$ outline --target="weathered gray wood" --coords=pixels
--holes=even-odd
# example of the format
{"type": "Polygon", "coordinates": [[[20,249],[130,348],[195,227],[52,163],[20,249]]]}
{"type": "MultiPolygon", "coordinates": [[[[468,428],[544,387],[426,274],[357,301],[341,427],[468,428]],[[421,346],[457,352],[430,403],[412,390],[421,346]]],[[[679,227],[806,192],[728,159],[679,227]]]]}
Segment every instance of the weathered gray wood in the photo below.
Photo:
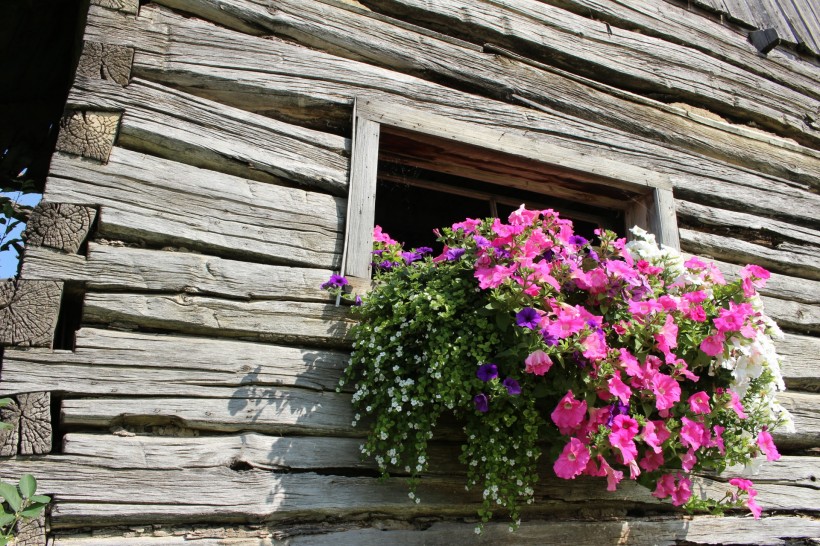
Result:
{"type": "Polygon", "coordinates": [[[781,300],[764,296],[762,298],[766,314],[773,318],[781,328],[796,332],[809,333],[815,334],[820,332],[820,306],[813,304],[805,304],[798,302],[781,300]]]}
{"type": "Polygon", "coordinates": [[[172,296],[160,295],[88,293],[85,298],[84,321],[93,324],[112,324],[137,328],[156,328],[183,333],[239,338],[276,342],[345,346],[349,341],[347,335],[352,322],[345,307],[314,303],[275,301],[258,301],[246,302],[185,295],[172,296]]]}
{"type": "Polygon", "coordinates": [[[117,135],[121,114],[116,112],[92,111],[73,111],[64,115],[60,123],[60,129],[57,140],[56,149],[63,152],[96,160],[102,163],[106,163],[117,135]]]}
{"type": "Polygon", "coordinates": [[[14,546],[47,546],[47,530],[44,511],[36,518],[18,522],[15,533],[14,546]]]}
{"type": "Polygon", "coordinates": [[[773,271],[797,276],[820,281],[820,256],[815,247],[781,244],[778,249],[773,249],[760,245],[729,237],[695,231],[688,229],[680,229],[681,246],[685,251],[700,255],[728,261],[746,263],[755,263],[773,271]]]}
{"type": "Polygon", "coordinates": [[[309,122],[321,117],[323,124],[349,123],[349,105],[354,96],[426,109],[456,119],[506,128],[507,132],[533,136],[541,135],[562,145],[597,156],[609,157],[673,175],[676,195],[692,200],[703,199],[706,194],[712,204],[779,217],[795,218],[812,225],[819,225],[820,197],[774,177],[762,177],[751,172],[700,157],[685,154],[585,120],[581,121],[488,100],[372,66],[345,60],[275,40],[264,40],[228,31],[189,19],[181,21],[164,12],[143,8],[157,20],[157,27],[149,25],[135,35],[133,25],[122,25],[93,14],[89,20],[89,29],[109,35],[108,40],[152,52],[135,59],[135,72],[143,71],[151,76],[252,110],[269,111],[275,107],[277,115],[291,116],[309,122]],[[200,38],[205,35],[217,37],[226,47],[218,48],[200,38]],[[162,52],[170,47],[180,52],[169,58],[162,52]],[[294,108],[294,97],[299,97],[300,108],[294,108]],[[176,62],[180,58],[190,59],[185,63],[176,62]],[[234,66],[227,72],[220,66],[234,66]],[[166,43],[172,29],[171,44],[166,43]],[[159,27],[161,21],[172,23],[159,27]],[[269,73],[275,65],[276,74],[269,73]]]}
{"type": "MultiPolygon", "coordinates": [[[[640,2],[614,2],[606,0],[549,0],[549,3],[570,10],[579,15],[607,22],[622,28],[637,29],[641,32],[671,42],[679,43],[770,79],[810,96],[820,99],[820,91],[817,87],[818,68],[812,63],[773,52],[763,59],[748,43],[746,33],[736,31],[708,18],[698,16],[684,7],[661,0],[644,0],[640,2]]],[[[767,9],[766,16],[777,16],[767,9]]],[[[776,4],[778,0],[766,0],[776,4]]],[[[788,37],[787,32],[779,35],[788,37]]]]}
{"type": "Polygon", "coordinates": [[[139,9],[139,0],[91,0],[91,5],[99,6],[129,14],[137,14],[139,9]]]}
{"type": "Polygon", "coordinates": [[[649,231],[655,234],[657,242],[680,251],[680,245],[675,207],[675,201],[671,188],[656,188],[652,189],[652,206],[648,209],[649,217],[648,223],[649,231]]]}
{"type": "Polygon", "coordinates": [[[446,81],[468,82],[493,97],[505,100],[522,96],[528,100],[598,123],[604,123],[629,132],[712,157],[789,178],[816,182],[820,173],[818,157],[806,148],[792,149],[793,144],[778,139],[760,141],[761,132],[745,131],[739,139],[737,126],[722,124],[693,113],[544,66],[549,73],[533,69],[523,64],[481,54],[434,39],[427,39],[411,29],[405,29],[368,15],[366,11],[314,1],[295,1],[277,2],[274,8],[264,10],[265,1],[243,0],[202,2],[189,0],[167,0],[163,3],[208,17],[239,30],[247,23],[260,26],[346,58],[361,60],[429,79],[431,74],[437,74],[446,81]],[[418,41],[422,44],[407,45],[418,41]]]}
{"type": "Polygon", "coordinates": [[[108,165],[102,166],[61,155],[54,155],[44,197],[45,201],[59,202],[92,203],[102,206],[98,230],[101,236],[199,249],[223,255],[248,257],[269,262],[305,265],[311,267],[330,268],[339,264],[341,258],[344,201],[328,195],[242,179],[115,147],[108,165]]]}
{"type": "Polygon", "coordinates": [[[785,339],[776,343],[777,352],[782,357],[781,368],[788,388],[796,388],[814,390],[820,390],[820,369],[817,365],[817,355],[820,355],[820,338],[795,335],[786,333],[785,339]]]}
{"type": "Polygon", "coordinates": [[[58,318],[63,286],[61,282],[45,281],[8,280],[0,285],[0,344],[5,345],[51,347],[58,318]]]}
{"type": "Polygon", "coordinates": [[[793,414],[796,428],[796,433],[775,432],[774,436],[777,445],[784,449],[801,448],[810,448],[820,446],[820,395],[813,393],[808,393],[787,391],[778,394],[777,398],[785,408],[793,414]]]}
{"type": "Polygon", "coordinates": [[[110,79],[124,87],[128,84],[130,78],[134,52],[133,48],[114,45],[103,44],[98,42],[84,41],[83,50],[78,63],[76,74],[91,78],[110,79]]]}
{"type": "Polygon", "coordinates": [[[120,145],[192,165],[265,182],[290,181],[340,194],[347,188],[346,140],[340,137],[270,119],[136,78],[125,89],[106,81],[77,77],[67,103],[76,107],[117,108],[126,110],[118,141],[120,145]]]}
{"type": "Polygon", "coordinates": [[[736,211],[730,211],[677,199],[675,205],[677,213],[685,225],[702,225],[733,229],[738,229],[758,231],[779,241],[788,241],[820,247],[820,231],[806,226],[801,223],[792,223],[775,220],[757,215],[736,211]]]}
{"type": "Polygon", "coordinates": [[[0,430],[0,456],[6,457],[17,455],[19,451],[19,444],[20,420],[21,412],[16,400],[13,399],[8,405],[0,409],[0,421],[9,424],[9,428],[0,430]]]}
{"type": "Polygon", "coordinates": [[[49,392],[38,392],[34,393],[22,394],[17,395],[18,404],[21,413],[20,420],[20,445],[19,454],[24,455],[44,454],[50,452],[52,447],[52,431],[50,405],[51,398],[49,392]]]}
{"type": "MultiPolygon", "coordinates": [[[[46,249],[28,248],[22,274],[28,279],[57,279],[84,282],[89,289],[102,290],[123,290],[159,292],[181,292],[252,300],[263,299],[283,299],[293,301],[306,301],[325,302],[330,301],[328,293],[320,287],[332,274],[331,270],[270,265],[231,260],[190,252],[150,250],[90,243],[87,258],[62,254],[46,249]]],[[[354,290],[358,293],[366,292],[367,286],[354,283],[354,290]]]]}
{"type": "Polygon", "coordinates": [[[239,341],[124,332],[83,328],[76,333],[76,351],[27,351],[7,349],[4,357],[0,392],[9,394],[23,392],[58,391],[70,394],[101,395],[137,393],[148,396],[188,396],[192,397],[225,396],[226,388],[233,388],[238,394],[265,391],[271,388],[291,386],[314,390],[334,390],[348,361],[348,353],[326,350],[317,350],[239,341]]]}
{"type": "MultiPolygon", "coordinates": [[[[405,480],[397,478],[381,483],[373,478],[326,476],[311,473],[279,474],[264,470],[233,470],[229,467],[180,469],[108,469],[104,461],[91,458],[62,455],[43,459],[8,460],[0,469],[0,479],[15,474],[24,469],[37,475],[42,489],[54,492],[55,502],[52,511],[52,529],[81,525],[94,526],[129,523],[161,523],[188,521],[244,521],[262,519],[273,522],[308,516],[313,518],[327,516],[347,518],[374,512],[404,519],[433,514],[439,517],[473,515],[480,492],[464,492],[463,478],[425,478],[416,490],[423,502],[416,504],[408,498],[405,480]],[[224,496],[214,491],[228,491],[224,496]]],[[[660,502],[632,481],[623,481],[617,492],[607,492],[600,479],[577,479],[572,482],[558,479],[544,479],[536,490],[537,501],[527,514],[578,513],[595,501],[615,502],[623,509],[636,506],[657,508],[660,502]]],[[[783,458],[783,466],[765,465],[757,482],[758,502],[768,509],[791,510],[815,510],[820,500],[820,493],[808,477],[815,467],[815,457],[783,458]],[[767,467],[775,467],[769,479],[767,467]]],[[[722,492],[726,485],[703,478],[699,483],[713,494],[722,492]]]]}
{"type": "Polygon", "coordinates": [[[364,117],[359,117],[357,104],[354,114],[355,115],[350,174],[350,188],[347,206],[347,213],[345,241],[345,255],[342,272],[353,277],[370,278],[373,243],[373,231],[375,223],[376,189],[379,154],[380,124],[364,117]]]}
{"type": "Polygon", "coordinates": [[[281,540],[292,546],[335,546],[339,545],[376,546],[395,544],[406,546],[451,546],[459,544],[564,546],[568,544],[627,544],[637,546],[674,546],[684,542],[691,545],[723,543],[781,546],[793,539],[812,539],[820,532],[820,522],[815,518],[795,516],[773,516],[755,520],[745,517],[660,517],[611,521],[595,521],[591,513],[575,521],[557,520],[526,520],[515,533],[510,533],[508,525],[502,521],[485,524],[481,535],[474,535],[475,523],[456,521],[436,522],[429,526],[388,520],[334,525],[331,530],[310,524],[289,526],[286,530],[280,525],[273,530],[231,529],[227,538],[225,528],[169,529],[166,536],[157,537],[148,535],[123,537],[98,531],[94,536],[54,536],[53,546],[172,546],[189,544],[193,538],[201,546],[273,546],[281,540]],[[279,539],[268,538],[272,531],[279,539]]]}
{"type": "Polygon", "coordinates": [[[748,72],[714,59],[705,54],[645,35],[604,25],[534,0],[499,0],[490,4],[477,1],[428,3],[421,0],[369,0],[367,4],[389,14],[409,18],[438,30],[446,29],[460,37],[481,43],[492,42],[522,50],[543,60],[589,77],[611,81],[638,92],[657,92],[680,97],[689,102],[702,105],[729,116],[740,116],[814,145],[818,144],[818,133],[804,122],[804,115],[817,116],[817,101],[753,76],[748,72]],[[658,66],[664,66],[662,73],[651,69],[658,66]],[[578,47],[579,36],[585,47],[578,47]]]}
{"type": "Polygon", "coordinates": [[[294,388],[280,388],[249,385],[235,389],[223,388],[222,398],[89,398],[64,401],[61,414],[63,426],[101,427],[122,426],[134,428],[171,424],[189,429],[218,432],[254,431],[269,434],[298,434],[360,437],[365,435],[366,430],[350,426],[354,415],[349,394],[330,392],[317,392],[294,388]]]}
{"type": "Polygon", "coordinates": [[[88,235],[98,212],[92,207],[61,203],[50,203],[41,201],[35,208],[27,224],[23,237],[26,242],[28,252],[39,246],[57,249],[70,254],[76,254],[88,235]]]}

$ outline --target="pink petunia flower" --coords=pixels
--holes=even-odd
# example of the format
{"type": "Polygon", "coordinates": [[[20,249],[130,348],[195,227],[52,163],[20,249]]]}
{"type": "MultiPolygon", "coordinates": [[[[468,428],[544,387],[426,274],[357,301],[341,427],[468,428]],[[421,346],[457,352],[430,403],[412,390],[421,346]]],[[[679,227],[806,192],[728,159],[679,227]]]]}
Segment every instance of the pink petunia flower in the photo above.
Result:
{"type": "Polygon", "coordinates": [[[705,391],[700,391],[688,397],[688,401],[691,411],[696,414],[707,414],[711,412],[710,403],[709,405],[710,397],[705,391]]]}
{"type": "Polygon", "coordinates": [[[669,497],[675,489],[675,475],[671,474],[663,474],[657,482],[655,491],[651,494],[657,498],[662,499],[669,497]]]}
{"type": "Polygon", "coordinates": [[[767,461],[774,461],[779,459],[780,455],[774,443],[771,434],[765,429],[760,431],[757,438],[757,444],[760,449],[767,457],[767,461]]]}
{"type": "Polygon", "coordinates": [[[724,440],[722,435],[726,428],[716,424],[713,428],[714,434],[714,445],[717,446],[720,454],[723,455],[725,454],[725,447],[724,440]]]}
{"type": "Polygon", "coordinates": [[[607,491],[615,491],[619,482],[623,479],[623,471],[614,470],[601,455],[598,455],[598,459],[600,464],[600,473],[597,475],[603,476],[605,475],[607,479],[607,491]]]}
{"type": "Polygon", "coordinates": [[[683,470],[687,472],[691,471],[697,462],[697,458],[693,449],[689,449],[686,453],[681,456],[681,460],[682,464],[681,466],[683,470]]]}
{"type": "Polygon", "coordinates": [[[672,502],[674,506],[680,506],[686,503],[690,499],[692,494],[691,487],[691,480],[683,476],[679,476],[677,485],[672,493],[672,502]]]}
{"type": "Polygon", "coordinates": [[[710,435],[706,427],[702,422],[691,420],[684,416],[681,420],[683,424],[680,433],[681,444],[696,450],[708,443],[710,435]]]}
{"type": "Polygon", "coordinates": [[[557,476],[564,479],[573,479],[584,471],[590,458],[589,448],[578,439],[573,437],[565,446],[561,454],[554,464],[553,469],[557,476]]]}
{"type": "Polygon", "coordinates": [[[612,430],[608,438],[611,445],[619,451],[624,463],[628,463],[636,458],[637,454],[637,448],[634,442],[634,438],[637,434],[639,429],[639,423],[634,419],[626,415],[618,415],[613,419],[612,430]]]}
{"type": "Polygon", "coordinates": [[[673,378],[667,375],[660,373],[655,373],[650,382],[650,386],[656,398],[656,406],[658,410],[665,410],[671,408],[674,404],[680,400],[681,389],[677,381],[673,378]]]}
{"type": "Polygon", "coordinates": [[[551,414],[552,421],[558,426],[559,430],[562,434],[567,434],[582,422],[587,411],[587,405],[586,401],[580,401],[575,399],[571,389],[560,401],[551,414]]]}
{"type": "Polygon", "coordinates": [[[661,420],[647,420],[644,427],[641,437],[644,442],[652,448],[655,453],[662,453],[662,445],[670,436],[670,432],[666,427],[665,422],[661,420]]]}
{"type": "Polygon", "coordinates": [[[644,456],[639,462],[640,467],[646,471],[651,472],[659,468],[664,464],[665,460],[663,454],[660,452],[656,453],[647,451],[644,456]]]}
{"type": "Polygon", "coordinates": [[[733,409],[740,419],[745,419],[749,417],[745,412],[739,397],[737,393],[731,390],[727,390],[731,398],[729,405],[733,409]]]}
{"type": "Polygon", "coordinates": [[[724,351],[725,336],[722,332],[718,332],[707,337],[700,343],[700,349],[706,354],[713,357],[722,354],[724,351]]]}
{"type": "Polygon", "coordinates": [[[611,394],[619,399],[623,404],[627,404],[632,394],[630,387],[623,383],[619,374],[611,378],[608,382],[608,389],[611,394]]]}
{"type": "Polygon", "coordinates": [[[549,371],[553,363],[548,355],[543,350],[536,350],[525,359],[525,370],[527,373],[531,373],[538,376],[542,376],[549,371]]]}

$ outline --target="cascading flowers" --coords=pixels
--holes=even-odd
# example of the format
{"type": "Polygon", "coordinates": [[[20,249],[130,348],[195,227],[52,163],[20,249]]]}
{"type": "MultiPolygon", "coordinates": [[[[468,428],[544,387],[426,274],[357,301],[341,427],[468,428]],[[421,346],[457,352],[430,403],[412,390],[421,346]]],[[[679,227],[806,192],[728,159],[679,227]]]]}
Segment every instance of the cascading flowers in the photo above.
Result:
{"type": "MultiPolygon", "coordinates": [[[[694,258],[685,261],[677,251],[657,245],[653,235],[634,227],[635,240],[628,242],[607,231],[597,231],[597,245],[573,233],[572,223],[551,210],[533,211],[520,207],[507,221],[469,219],[442,230],[443,253],[433,259],[429,248],[406,250],[377,227],[374,236],[375,287],[357,307],[352,357],[341,384],[353,384],[357,422],[365,415],[371,430],[361,452],[375,460],[384,474],[391,470],[410,474],[411,483],[430,466],[427,446],[442,415],[453,413],[465,436],[460,460],[468,467],[468,487],[479,487],[483,494],[482,520],[487,522],[496,506],[506,509],[517,523],[521,503],[532,503],[539,476],[538,458],[546,454],[548,471],[565,480],[587,475],[605,478],[610,492],[625,478],[636,480],[658,497],[691,510],[712,510],[745,506],[758,518],[761,511],[752,482],[744,479],[730,479],[724,498],[711,499],[692,494],[692,473],[722,471],[729,465],[744,464],[761,455],[772,461],[780,457],[770,435],[776,427],[793,428],[790,415],[776,402],[775,392],[784,388],[772,337],[781,335],[776,325],[764,315],[756,289],[763,286],[770,273],[752,264],[742,269],[738,281],[727,283],[714,265],[694,258]]],[[[344,282],[337,278],[327,288],[341,291],[344,282]]]]}

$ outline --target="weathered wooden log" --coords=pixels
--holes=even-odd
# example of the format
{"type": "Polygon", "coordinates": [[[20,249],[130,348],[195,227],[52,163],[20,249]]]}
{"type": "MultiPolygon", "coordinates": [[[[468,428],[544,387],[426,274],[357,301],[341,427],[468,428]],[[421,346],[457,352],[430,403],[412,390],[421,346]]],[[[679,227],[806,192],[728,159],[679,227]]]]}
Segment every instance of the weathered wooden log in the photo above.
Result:
{"type": "MultiPolygon", "coordinates": [[[[8,460],[0,469],[0,479],[24,470],[37,474],[42,490],[54,492],[55,502],[51,513],[53,530],[73,526],[103,526],[107,524],[234,521],[287,521],[302,517],[352,517],[373,512],[403,519],[426,515],[447,516],[469,516],[474,514],[481,492],[464,492],[463,478],[432,477],[421,480],[416,492],[423,502],[416,504],[408,497],[405,479],[395,478],[382,483],[373,478],[330,476],[311,473],[281,474],[263,470],[224,467],[180,469],[109,469],[102,459],[62,455],[43,459],[8,460]],[[219,490],[230,491],[230,495],[214,495],[219,490]],[[111,510],[110,504],[116,504],[118,510],[111,510]]],[[[633,481],[624,481],[616,492],[607,492],[599,479],[577,479],[572,482],[553,478],[542,480],[536,491],[536,502],[526,514],[575,514],[594,501],[626,509],[631,507],[668,508],[633,481]]],[[[765,465],[757,480],[758,500],[767,509],[813,511],[819,505],[820,492],[810,479],[816,469],[816,457],[790,457],[780,465],[765,465]]],[[[727,487],[725,483],[702,478],[697,486],[719,496],[727,487]]]]}
{"type": "Polygon", "coordinates": [[[776,175],[820,184],[820,156],[805,148],[795,150],[792,144],[778,139],[760,140],[760,132],[746,132],[740,137],[735,126],[714,121],[680,109],[563,72],[545,66],[547,74],[518,62],[491,56],[432,37],[420,36],[418,30],[398,27],[394,21],[382,21],[377,14],[343,4],[330,5],[320,1],[280,1],[269,8],[266,0],[213,0],[206,2],[187,0],[163,0],[163,4],[205,17],[239,30],[249,26],[264,28],[342,57],[363,61],[429,79],[435,74],[437,80],[480,89],[491,97],[508,101],[519,96],[559,111],[681,148],[776,175]],[[421,42],[410,49],[406,43],[421,42]]]}
{"type": "MultiPolygon", "coordinates": [[[[71,254],[76,254],[88,235],[98,212],[92,207],[62,203],[50,203],[41,201],[35,208],[27,224],[23,237],[26,242],[27,250],[32,250],[36,247],[49,247],[71,254]]],[[[52,280],[69,280],[57,277],[52,280]]]]}
{"type": "MultiPolygon", "coordinates": [[[[262,299],[284,299],[293,301],[331,302],[326,291],[320,286],[330,278],[331,270],[270,265],[253,263],[188,252],[150,250],[90,243],[87,258],[62,254],[46,249],[28,248],[23,266],[23,276],[28,279],[59,279],[82,282],[91,290],[124,290],[154,292],[186,293],[253,300],[262,299]]],[[[363,286],[356,286],[357,293],[367,289],[363,286]]]]}
{"type": "Polygon", "coordinates": [[[20,445],[19,454],[24,455],[44,454],[50,452],[52,447],[51,400],[50,392],[34,392],[25,394],[18,394],[17,399],[21,414],[20,419],[20,445]]]}
{"type": "Polygon", "coordinates": [[[820,92],[815,83],[818,76],[818,67],[797,57],[771,52],[766,58],[761,57],[748,45],[745,35],[706,17],[698,17],[685,7],[658,0],[644,0],[639,3],[611,2],[604,0],[549,0],[549,3],[583,16],[606,22],[619,27],[638,30],[645,34],[692,48],[793,89],[809,96],[820,98],[820,92]]]}
{"type": "Polygon", "coordinates": [[[60,131],[57,139],[56,150],[96,160],[106,164],[118,130],[121,114],[116,112],[92,111],[73,111],[64,115],[60,123],[60,131]]]}
{"type": "Polygon", "coordinates": [[[15,538],[13,544],[16,546],[47,546],[47,531],[45,510],[35,518],[18,522],[15,531],[15,538]]]}
{"type": "Polygon", "coordinates": [[[0,284],[0,345],[51,347],[58,318],[63,286],[61,282],[49,281],[10,280],[0,284]]]}
{"type": "Polygon", "coordinates": [[[0,421],[9,425],[10,427],[0,430],[0,456],[6,457],[15,455],[19,453],[19,442],[20,422],[21,412],[16,400],[12,399],[8,405],[0,409],[0,421]]]}
{"type": "Polygon", "coordinates": [[[788,388],[815,390],[820,390],[820,369],[817,365],[817,355],[820,355],[820,338],[795,335],[786,333],[784,340],[776,343],[778,353],[782,358],[781,366],[788,388]]]}
{"type": "Polygon", "coordinates": [[[110,294],[88,293],[85,300],[84,321],[93,324],[115,324],[137,328],[155,328],[183,333],[287,343],[344,346],[349,345],[348,330],[353,323],[344,307],[315,303],[275,301],[259,301],[245,302],[187,295],[171,296],[150,296],[138,294],[110,294]]]}
{"type": "Polygon", "coordinates": [[[341,194],[347,189],[346,140],[341,137],[285,123],[193,96],[164,86],[134,79],[125,89],[106,81],[77,77],[68,102],[76,107],[113,108],[126,110],[117,144],[176,161],[264,182],[278,183],[284,180],[341,194]]]}
{"type": "Polygon", "coordinates": [[[124,13],[137,15],[139,8],[139,0],[91,0],[91,5],[99,6],[113,10],[120,11],[124,13]]]}
{"type": "Polygon", "coordinates": [[[228,256],[240,256],[269,262],[305,265],[309,267],[330,268],[339,265],[343,240],[344,201],[328,195],[242,179],[115,147],[108,165],[102,166],[61,155],[53,157],[44,197],[47,202],[92,203],[103,206],[98,229],[101,236],[199,249],[228,256]]]}
{"type": "Polygon", "coordinates": [[[343,352],[298,348],[239,341],[124,332],[83,328],[76,333],[76,351],[26,351],[7,349],[4,358],[0,392],[10,394],[19,392],[58,391],[70,394],[100,395],[138,393],[148,396],[226,396],[226,388],[259,390],[289,386],[313,390],[335,390],[349,357],[343,352]]]}
{"type": "Polygon", "coordinates": [[[91,78],[99,78],[105,80],[112,80],[124,87],[129,83],[134,53],[134,48],[104,44],[97,42],[85,41],[78,65],[76,74],[91,78]]]}
{"type": "MultiPolygon", "coordinates": [[[[718,162],[680,152],[595,123],[492,101],[414,78],[362,63],[350,61],[276,40],[265,40],[229,31],[190,19],[182,20],[162,10],[142,10],[151,14],[155,27],[142,20],[140,30],[91,12],[88,31],[102,35],[93,38],[131,46],[147,53],[137,56],[134,69],[137,75],[143,74],[251,110],[271,112],[307,123],[316,120],[320,111],[323,123],[347,125],[350,117],[349,105],[353,97],[406,105],[462,120],[502,127],[509,132],[530,136],[543,135],[551,141],[594,156],[604,156],[671,174],[676,195],[692,200],[707,201],[711,204],[782,218],[792,218],[809,225],[820,226],[820,197],[774,177],[759,175],[718,162]],[[223,48],[201,38],[206,35],[218,39],[223,48]],[[229,72],[223,66],[233,66],[229,72]]],[[[90,102],[95,95],[78,97],[76,88],[69,101],[90,102]]]]}
{"type": "MultiPolygon", "coordinates": [[[[203,527],[161,530],[162,536],[151,536],[147,528],[143,537],[132,531],[124,538],[121,533],[96,531],[93,536],[73,535],[56,535],[53,539],[53,546],[182,546],[195,539],[198,546],[221,546],[225,544],[271,546],[275,543],[266,538],[274,534],[294,546],[335,546],[341,544],[354,544],[358,546],[381,546],[385,544],[400,544],[406,546],[451,546],[455,544],[563,546],[567,544],[627,544],[637,546],[675,546],[683,541],[692,545],[724,543],[737,543],[776,546],[793,540],[814,538],[820,531],[820,522],[815,518],[795,516],[773,516],[755,520],[744,517],[659,517],[596,522],[595,510],[591,509],[577,520],[525,520],[515,533],[510,533],[508,524],[500,521],[485,524],[480,535],[474,535],[475,523],[459,521],[436,522],[429,526],[377,520],[366,523],[335,524],[331,530],[308,523],[302,526],[292,525],[285,529],[280,524],[274,528],[248,529],[217,527],[203,527]]],[[[614,511],[601,510],[603,516],[614,511]]]]}
{"type": "Polygon", "coordinates": [[[659,93],[703,106],[730,117],[747,119],[816,147],[820,141],[817,131],[805,123],[805,115],[818,116],[818,101],[694,50],[638,33],[611,27],[534,0],[521,1],[499,0],[490,5],[479,1],[427,3],[422,0],[366,0],[366,4],[388,14],[412,20],[417,23],[478,43],[492,42],[521,51],[542,61],[595,79],[613,82],[617,86],[644,93],[659,93]],[[650,67],[665,66],[661,74],[650,67]],[[579,36],[585,47],[578,47],[579,36]]]}
{"type": "Polygon", "coordinates": [[[782,244],[776,249],[744,241],[739,239],[681,228],[679,232],[682,249],[693,254],[735,262],[755,263],[773,271],[814,280],[820,280],[820,259],[815,246],[782,244]]]}

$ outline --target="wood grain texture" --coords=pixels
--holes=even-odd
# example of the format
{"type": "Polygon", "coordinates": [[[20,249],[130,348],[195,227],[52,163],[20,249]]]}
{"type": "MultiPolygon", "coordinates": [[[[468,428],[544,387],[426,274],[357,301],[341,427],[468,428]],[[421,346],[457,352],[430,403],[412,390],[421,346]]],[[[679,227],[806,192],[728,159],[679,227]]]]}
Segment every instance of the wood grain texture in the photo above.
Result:
{"type": "Polygon", "coordinates": [[[125,89],[106,81],[77,77],[67,103],[79,107],[126,109],[118,141],[119,145],[192,165],[265,182],[278,182],[285,180],[343,195],[347,186],[347,141],[340,137],[278,121],[135,78],[125,89]]]}
{"type": "Polygon", "coordinates": [[[334,390],[349,359],[348,353],[230,340],[223,340],[172,335],[144,334],[84,328],[76,332],[76,351],[26,351],[7,349],[4,358],[0,392],[8,394],[21,392],[56,391],[72,395],[125,395],[136,392],[146,396],[206,397],[211,396],[225,396],[229,387],[241,397],[281,387],[297,387],[310,390],[334,390]]]}
{"type": "Polygon", "coordinates": [[[76,74],[91,78],[99,78],[105,80],[111,80],[124,87],[129,84],[134,53],[134,48],[104,44],[97,42],[84,41],[83,48],[78,64],[76,74]]]}
{"type": "Polygon", "coordinates": [[[378,173],[380,125],[376,122],[358,115],[358,102],[357,104],[352,146],[352,154],[350,174],[350,188],[347,206],[347,213],[345,241],[345,256],[342,273],[353,277],[370,278],[373,244],[373,233],[375,221],[377,171],[378,173]]]}
{"type": "Polygon", "coordinates": [[[139,0],[91,0],[89,4],[119,11],[128,14],[137,14],[139,9],[139,0]]]}
{"type": "Polygon", "coordinates": [[[152,16],[138,20],[139,29],[104,18],[110,12],[90,14],[88,31],[106,35],[95,37],[134,47],[144,52],[135,58],[135,72],[244,108],[298,119],[303,123],[315,122],[320,111],[323,124],[348,126],[353,97],[406,105],[464,121],[500,127],[511,133],[544,139],[594,157],[607,157],[671,175],[677,197],[702,202],[707,194],[711,204],[820,226],[820,197],[791,182],[675,150],[593,122],[501,103],[370,65],[343,59],[273,39],[266,40],[233,32],[190,19],[180,19],[162,10],[144,8],[143,12],[152,16]],[[218,42],[211,42],[202,38],[207,35],[218,42]]]}
{"type": "Polygon", "coordinates": [[[50,203],[41,201],[35,208],[27,223],[23,237],[27,246],[27,253],[37,247],[48,247],[70,254],[76,254],[88,235],[97,215],[97,210],[92,207],[62,203],[50,203]]]}
{"type": "Polygon", "coordinates": [[[44,198],[46,202],[92,203],[102,206],[98,229],[101,236],[192,248],[227,256],[237,256],[270,262],[296,264],[327,269],[338,265],[341,257],[344,201],[329,195],[242,179],[115,147],[108,165],[102,166],[60,155],[53,158],[44,198]]]}
{"type": "Polygon", "coordinates": [[[264,0],[234,0],[228,3],[222,1],[164,0],[164,4],[197,14],[239,30],[246,25],[255,25],[342,57],[366,62],[429,80],[451,82],[461,87],[466,83],[494,99],[517,102],[519,97],[556,111],[600,124],[605,124],[647,139],[660,140],[670,146],[792,179],[817,182],[820,171],[820,157],[811,150],[778,139],[764,140],[762,132],[739,132],[739,128],[728,123],[720,124],[711,119],[545,65],[534,68],[523,61],[503,59],[422,35],[419,27],[403,28],[398,20],[378,18],[378,14],[346,6],[317,1],[283,1],[268,9],[264,0]]]}
{"type": "Polygon", "coordinates": [[[696,231],[689,229],[680,229],[681,246],[683,250],[691,253],[726,261],[745,263],[754,263],[776,272],[814,280],[820,280],[820,257],[815,248],[807,245],[796,245],[782,244],[776,249],[730,237],[696,231]]]}
{"type": "Polygon", "coordinates": [[[88,293],[85,300],[83,321],[92,324],[103,324],[167,330],[180,333],[249,339],[261,341],[342,346],[349,344],[348,331],[352,323],[346,308],[317,303],[274,301],[257,301],[245,302],[197,296],[181,295],[174,296],[160,295],[88,293]]]}
{"type": "MultiPolygon", "coordinates": [[[[320,286],[330,278],[331,270],[259,264],[189,252],[169,250],[154,250],[90,243],[87,258],[62,254],[48,249],[28,248],[22,274],[28,279],[79,281],[94,290],[127,290],[145,292],[162,292],[198,294],[250,300],[274,299],[296,301],[328,302],[332,300],[320,286]]],[[[356,292],[363,292],[366,287],[356,285],[356,292]]]]}
{"type": "Polygon", "coordinates": [[[58,316],[63,286],[61,282],[46,281],[8,280],[0,285],[0,345],[51,347],[58,316]]]}
{"type": "Polygon", "coordinates": [[[7,406],[0,408],[0,421],[9,424],[10,428],[0,430],[0,456],[7,457],[16,455],[19,451],[19,442],[20,422],[21,412],[17,401],[13,399],[7,406]]]}
{"type": "Polygon", "coordinates": [[[14,546],[47,546],[47,533],[46,516],[44,511],[36,518],[18,522],[15,534],[14,546]]]}
{"type": "Polygon", "coordinates": [[[36,392],[16,395],[21,414],[20,419],[20,443],[19,454],[24,455],[32,455],[50,453],[52,446],[51,401],[50,392],[36,392]]]}
{"type": "Polygon", "coordinates": [[[784,376],[789,377],[786,381],[788,388],[793,388],[815,390],[820,390],[820,368],[816,363],[817,357],[820,353],[820,338],[816,337],[802,336],[787,333],[784,340],[776,343],[778,353],[782,358],[781,366],[784,376]]]}
{"type": "Polygon", "coordinates": [[[58,135],[56,149],[63,152],[96,160],[102,163],[106,163],[117,134],[121,114],[115,112],[91,111],[73,111],[64,115],[60,123],[60,131],[58,135]]]}
{"type": "Polygon", "coordinates": [[[816,147],[819,141],[817,131],[805,123],[805,115],[816,116],[820,105],[817,101],[697,51],[635,32],[611,27],[534,0],[499,0],[489,3],[479,1],[427,3],[422,0],[367,0],[366,4],[388,14],[413,20],[417,23],[478,43],[492,42],[520,51],[537,59],[591,78],[607,81],[639,93],[658,93],[706,107],[724,115],[754,120],[766,127],[816,147]]]}

